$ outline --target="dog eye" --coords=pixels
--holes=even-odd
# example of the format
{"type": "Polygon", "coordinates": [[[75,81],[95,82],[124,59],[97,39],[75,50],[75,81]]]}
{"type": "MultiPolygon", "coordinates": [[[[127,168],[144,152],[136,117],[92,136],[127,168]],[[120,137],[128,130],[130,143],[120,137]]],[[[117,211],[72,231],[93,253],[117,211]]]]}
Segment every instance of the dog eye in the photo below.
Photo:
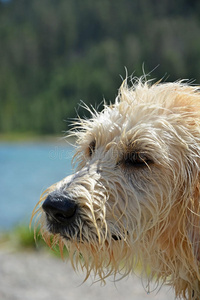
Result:
{"type": "Polygon", "coordinates": [[[91,157],[94,152],[95,152],[96,142],[97,141],[93,141],[89,144],[88,153],[90,157],[91,157]]]}
{"type": "Polygon", "coordinates": [[[122,161],[123,166],[127,168],[130,167],[136,167],[138,168],[147,166],[153,162],[152,160],[147,157],[145,153],[132,152],[134,153],[130,153],[125,156],[122,161]]]}

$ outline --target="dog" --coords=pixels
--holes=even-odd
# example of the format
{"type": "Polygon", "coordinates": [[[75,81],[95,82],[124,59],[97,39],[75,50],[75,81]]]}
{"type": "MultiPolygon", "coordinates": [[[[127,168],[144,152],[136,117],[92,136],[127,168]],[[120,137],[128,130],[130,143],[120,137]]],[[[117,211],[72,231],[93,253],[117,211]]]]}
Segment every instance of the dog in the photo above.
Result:
{"type": "Polygon", "coordinates": [[[139,267],[141,277],[147,277],[149,282],[155,281],[161,284],[169,284],[174,288],[176,297],[181,297],[191,300],[200,299],[200,190],[200,95],[199,88],[184,81],[180,81],[172,83],[154,83],[140,78],[123,81],[114,104],[104,105],[104,109],[100,112],[90,108],[91,119],[79,119],[74,126],[72,134],[77,137],[76,152],[74,160],[77,167],[76,172],[46,190],[35,209],[32,216],[37,215],[35,227],[40,226],[41,234],[48,245],[59,243],[61,253],[65,245],[68,249],[71,262],[75,269],[80,268],[86,270],[86,280],[92,271],[96,277],[103,281],[112,274],[122,273],[122,278],[139,267]]]}

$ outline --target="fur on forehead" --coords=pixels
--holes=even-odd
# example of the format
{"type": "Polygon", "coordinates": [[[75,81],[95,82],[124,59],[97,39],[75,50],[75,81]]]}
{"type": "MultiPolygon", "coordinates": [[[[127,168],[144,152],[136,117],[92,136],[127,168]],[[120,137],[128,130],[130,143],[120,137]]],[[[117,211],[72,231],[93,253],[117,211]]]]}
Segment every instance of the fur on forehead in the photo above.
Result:
{"type": "Polygon", "coordinates": [[[82,139],[82,133],[87,132],[88,137],[96,133],[104,135],[104,140],[110,131],[118,133],[117,131],[129,130],[128,126],[132,126],[140,121],[151,119],[158,118],[156,117],[165,115],[169,116],[175,114],[181,118],[192,119],[192,123],[197,122],[199,126],[200,110],[200,91],[198,86],[191,86],[184,81],[180,81],[172,83],[162,83],[158,82],[153,84],[151,81],[144,81],[143,78],[135,79],[135,81],[130,87],[128,84],[128,77],[122,84],[120,88],[114,104],[110,105],[105,105],[103,110],[99,114],[96,110],[92,111],[89,109],[91,114],[91,118],[86,120],[80,119],[77,126],[79,130],[74,132],[78,138],[82,139]],[[99,127],[101,127],[101,131],[97,131],[99,127]]]}
{"type": "Polygon", "coordinates": [[[143,81],[141,77],[140,79],[136,80],[133,85],[129,86],[127,80],[124,81],[119,90],[119,94],[116,99],[116,103],[121,103],[121,108],[124,109],[123,106],[125,103],[132,109],[136,106],[144,106],[161,108],[165,110],[165,113],[167,110],[172,111],[176,110],[187,111],[195,111],[200,110],[200,90],[199,86],[193,86],[189,84],[183,80],[175,82],[163,83],[157,82],[153,84],[151,81],[143,81]]]}

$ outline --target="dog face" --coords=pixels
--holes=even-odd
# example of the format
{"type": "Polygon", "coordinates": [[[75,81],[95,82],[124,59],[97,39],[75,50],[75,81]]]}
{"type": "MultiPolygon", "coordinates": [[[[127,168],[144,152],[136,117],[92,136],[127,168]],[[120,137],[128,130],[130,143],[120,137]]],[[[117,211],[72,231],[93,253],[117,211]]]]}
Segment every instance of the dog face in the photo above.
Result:
{"type": "Polygon", "coordinates": [[[122,85],[114,105],[106,106],[101,113],[93,112],[90,120],[81,120],[75,133],[77,137],[77,151],[74,158],[78,166],[76,172],[50,188],[40,202],[40,209],[41,217],[39,221],[44,239],[48,242],[50,235],[54,235],[54,241],[60,241],[61,248],[64,243],[69,250],[72,263],[80,264],[87,269],[87,277],[92,269],[102,279],[112,273],[116,273],[123,268],[126,274],[132,271],[133,265],[139,262],[143,269],[151,268],[153,277],[155,273],[164,280],[170,275],[175,278],[177,274],[177,265],[181,263],[183,253],[188,251],[193,261],[199,259],[199,209],[198,193],[199,175],[199,140],[200,136],[199,117],[199,95],[195,88],[181,83],[149,85],[140,81],[132,88],[128,88],[127,84],[122,85]],[[80,253],[85,260],[80,261],[80,253]]]}

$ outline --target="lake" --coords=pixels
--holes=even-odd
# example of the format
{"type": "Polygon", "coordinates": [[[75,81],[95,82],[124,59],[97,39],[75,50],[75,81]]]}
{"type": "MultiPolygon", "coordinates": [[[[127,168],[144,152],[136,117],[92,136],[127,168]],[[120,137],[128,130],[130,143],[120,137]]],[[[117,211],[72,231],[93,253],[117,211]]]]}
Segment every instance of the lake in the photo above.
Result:
{"type": "Polygon", "coordinates": [[[28,223],[30,219],[32,211],[38,201],[41,194],[46,188],[68,175],[72,172],[71,160],[74,153],[74,149],[66,143],[66,145],[53,143],[48,144],[44,143],[0,143],[0,214],[0,230],[5,229],[9,229],[18,224],[28,223]]]}

